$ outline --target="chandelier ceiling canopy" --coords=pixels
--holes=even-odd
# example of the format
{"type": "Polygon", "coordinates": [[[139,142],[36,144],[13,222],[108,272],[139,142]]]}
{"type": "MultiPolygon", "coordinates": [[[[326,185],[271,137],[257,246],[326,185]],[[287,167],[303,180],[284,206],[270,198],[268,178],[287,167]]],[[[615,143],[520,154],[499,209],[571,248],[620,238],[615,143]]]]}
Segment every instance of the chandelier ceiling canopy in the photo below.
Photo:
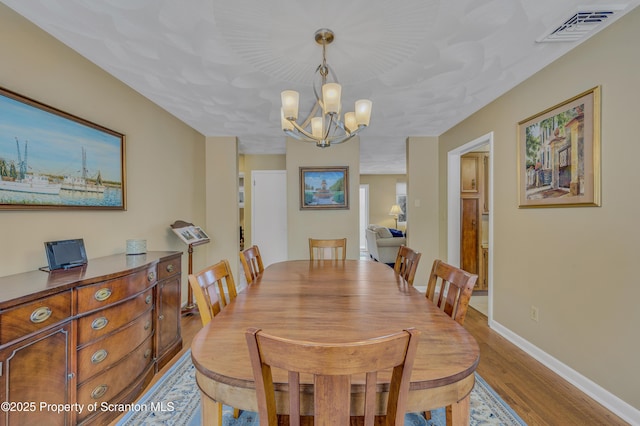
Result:
{"type": "Polygon", "coordinates": [[[342,88],[326,60],[326,47],[333,42],[335,35],[331,30],[322,28],[315,32],[315,41],[322,46],[322,62],[315,71],[317,77],[313,85],[313,90],[316,100],[310,112],[302,122],[298,123],[299,95],[298,91],[288,90],[283,91],[281,95],[282,101],[281,117],[282,129],[288,135],[302,141],[315,142],[318,147],[324,148],[347,141],[356,135],[363,129],[369,125],[372,105],[371,100],[363,99],[355,101],[355,111],[347,112],[342,116],[341,92],[342,88]]]}

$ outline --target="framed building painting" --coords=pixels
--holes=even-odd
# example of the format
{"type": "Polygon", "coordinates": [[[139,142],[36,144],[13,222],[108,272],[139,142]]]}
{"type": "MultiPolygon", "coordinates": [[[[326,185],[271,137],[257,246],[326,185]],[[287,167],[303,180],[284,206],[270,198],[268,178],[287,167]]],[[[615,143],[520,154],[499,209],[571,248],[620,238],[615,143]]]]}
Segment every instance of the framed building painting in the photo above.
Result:
{"type": "Polygon", "coordinates": [[[300,210],[315,209],[349,209],[349,193],[348,166],[342,167],[300,167],[300,210]]]}
{"type": "Polygon", "coordinates": [[[518,123],[518,175],[519,207],[557,207],[580,206],[600,206],[600,122],[601,118],[600,105],[600,86],[589,90],[518,123]]]}
{"type": "Polygon", "coordinates": [[[0,87],[0,209],[99,209],[126,210],[125,156],[125,139],[124,135],[0,87]]]}

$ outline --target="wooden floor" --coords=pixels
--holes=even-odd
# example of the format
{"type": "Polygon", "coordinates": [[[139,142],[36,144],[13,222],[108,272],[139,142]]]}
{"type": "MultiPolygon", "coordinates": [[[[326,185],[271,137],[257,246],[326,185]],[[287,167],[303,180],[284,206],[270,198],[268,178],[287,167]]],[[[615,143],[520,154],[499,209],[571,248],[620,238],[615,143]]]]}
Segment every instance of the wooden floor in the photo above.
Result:
{"type": "Polygon", "coordinates": [[[511,343],[489,328],[487,324],[487,317],[472,308],[467,311],[465,327],[476,339],[480,347],[481,357],[477,372],[528,425],[628,425],[619,418],[511,343]]]}
{"type": "MultiPolygon", "coordinates": [[[[476,339],[480,347],[481,359],[477,371],[483,378],[528,425],[557,425],[561,426],[578,425],[628,425],[619,418],[547,368],[489,328],[486,316],[470,307],[465,322],[465,327],[476,339]]],[[[190,346],[191,341],[202,326],[198,314],[182,317],[183,350],[163,370],[167,370],[190,346]]],[[[162,375],[158,374],[150,386],[162,375]]]]}

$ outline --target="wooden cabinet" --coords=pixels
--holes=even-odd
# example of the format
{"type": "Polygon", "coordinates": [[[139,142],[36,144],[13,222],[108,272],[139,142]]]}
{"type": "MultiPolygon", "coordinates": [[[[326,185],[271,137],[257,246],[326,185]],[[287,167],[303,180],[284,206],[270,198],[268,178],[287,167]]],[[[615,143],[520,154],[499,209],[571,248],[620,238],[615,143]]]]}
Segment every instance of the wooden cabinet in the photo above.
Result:
{"type": "Polygon", "coordinates": [[[117,255],[91,260],[86,266],[67,271],[42,272],[36,271],[0,278],[0,402],[19,404],[34,402],[33,410],[0,411],[0,425],[42,424],[53,425],[90,424],[106,424],[121,413],[116,411],[100,410],[101,404],[126,404],[134,401],[161,366],[167,363],[182,347],[180,324],[181,286],[181,252],[151,252],[143,255],[117,255]],[[41,402],[53,404],[77,404],[83,408],[60,413],[40,407],[41,402]],[[98,410],[89,411],[86,406],[97,403],[98,410]]]}
{"type": "Polygon", "coordinates": [[[481,199],[482,201],[482,214],[489,214],[489,157],[486,153],[482,155],[482,181],[481,179],[482,185],[481,199]]]}
{"type": "Polygon", "coordinates": [[[473,290],[487,290],[487,280],[482,274],[486,274],[488,259],[488,253],[482,253],[481,247],[488,231],[483,227],[488,226],[487,215],[489,211],[489,187],[488,183],[489,163],[488,153],[482,152],[473,152],[461,156],[460,161],[461,172],[460,177],[461,218],[460,263],[461,268],[471,273],[478,274],[479,278],[473,290]]]}
{"type": "Polygon", "coordinates": [[[483,244],[481,248],[481,258],[479,272],[479,276],[474,290],[488,290],[488,247],[483,244]]]}
{"type": "Polygon", "coordinates": [[[479,263],[478,248],[480,241],[480,233],[479,198],[463,198],[461,201],[461,268],[466,271],[473,274],[478,274],[479,268],[479,263]]]}
{"type": "Polygon", "coordinates": [[[175,257],[161,262],[158,267],[159,279],[157,286],[157,293],[156,304],[157,310],[156,337],[156,352],[155,356],[157,360],[156,367],[159,371],[175,354],[181,350],[181,333],[180,322],[181,314],[180,310],[181,302],[181,268],[180,257],[175,257]]]}
{"type": "Polygon", "coordinates": [[[462,156],[460,160],[461,172],[461,194],[479,194],[481,187],[481,178],[482,174],[481,169],[481,157],[476,153],[470,153],[462,156]]]}
{"type": "Polygon", "coordinates": [[[71,321],[69,320],[63,323],[32,334],[11,344],[4,346],[0,353],[1,376],[0,401],[9,403],[9,409],[0,411],[0,425],[45,425],[50,426],[74,424],[74,412],[56,412],[42,408],[39,404],[69,404],[74,398],[75,378],[72,371],[74,355],[72,346],[71,321]]]}

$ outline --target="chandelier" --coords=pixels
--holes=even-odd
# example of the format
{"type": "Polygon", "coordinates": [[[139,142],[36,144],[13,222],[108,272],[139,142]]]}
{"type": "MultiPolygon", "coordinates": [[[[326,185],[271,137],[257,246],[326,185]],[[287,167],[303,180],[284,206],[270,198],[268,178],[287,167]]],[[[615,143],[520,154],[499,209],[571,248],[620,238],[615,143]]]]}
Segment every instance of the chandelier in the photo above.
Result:
{"type": "Polygon", "coordinates": [[[344,114],[344,119],[341,118],[341,85],[336,82],[335,75],[326,62],[326,48],[334,39],[334,33],[328,29],[320,29],[315,32],[315,41],[322,46],[322,62],[317,68],[315,73],[319,76],[321,92],[318,91],[317,81],[314,81],[313,90],[316,100],[308,116],[300,123],[298,123],[299,92],[291,90],[286,90],[281,93],[282,102],[281,117],[282,129],[288,135],[302,141],[315,142],[318,147],[325,148],[333,144],[338,144],[348,141],[369,125],[372,104],[370,100],[363,99],[355,102],[355,112],[348,112],[344,114]],[[327,82],[330,73],[334,82],[327,82]]]}

